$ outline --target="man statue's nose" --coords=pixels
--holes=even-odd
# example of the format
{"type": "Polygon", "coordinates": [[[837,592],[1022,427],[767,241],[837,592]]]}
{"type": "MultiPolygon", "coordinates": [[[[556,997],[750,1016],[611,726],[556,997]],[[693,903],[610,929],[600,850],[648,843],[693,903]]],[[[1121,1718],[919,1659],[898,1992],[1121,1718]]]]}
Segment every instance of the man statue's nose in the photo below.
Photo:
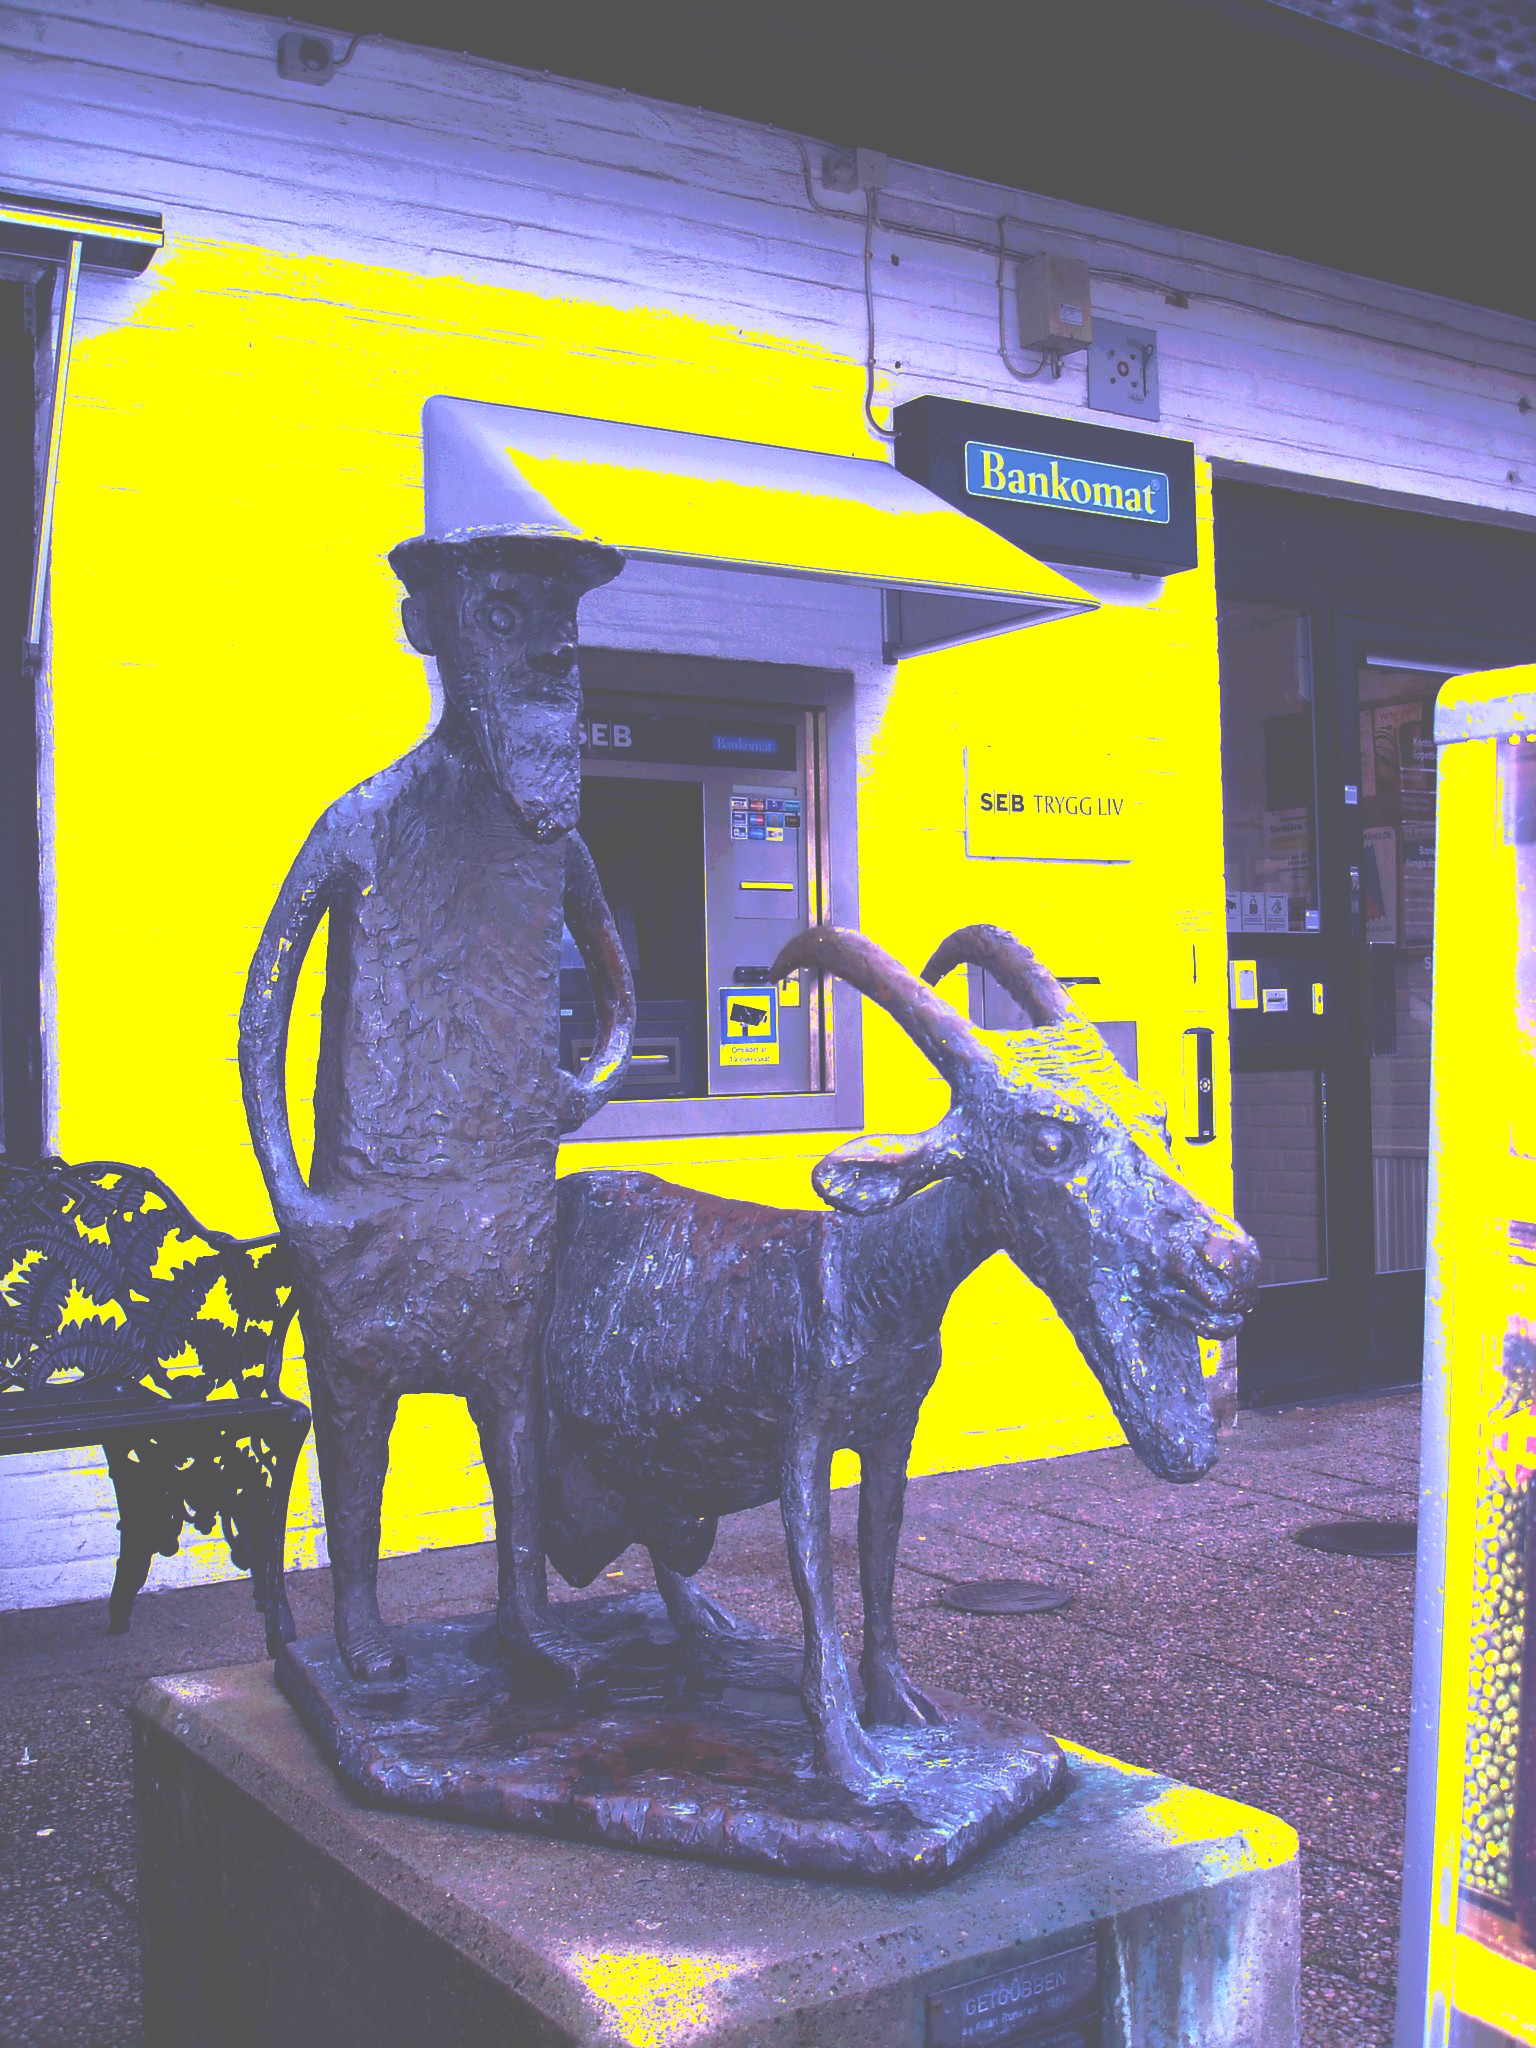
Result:
{"type": "Polygon", "coordinates": [[[577,659],[577,646],[573,643],[563,643],[550,648],[539,650],[528,655],[528,666],[536,671],[562,677],[569,674],[577,659]]]}

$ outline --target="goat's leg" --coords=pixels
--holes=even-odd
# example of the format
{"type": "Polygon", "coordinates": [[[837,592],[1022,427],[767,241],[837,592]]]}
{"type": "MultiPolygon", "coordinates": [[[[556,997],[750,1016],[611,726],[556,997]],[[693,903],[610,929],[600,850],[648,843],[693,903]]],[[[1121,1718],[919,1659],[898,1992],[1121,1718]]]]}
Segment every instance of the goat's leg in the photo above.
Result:
{"type": "Polygon", "coordinates": [[[512,1318],[505,1358],[467,1393],[468,1405],[478,1431],[493,1498],[498,1566],[497,1631],[513,1662],[576,1686],[595,1676],[603,1661],[600,1649],[574,1635],[548,1597],[541,1512],[539,1450],[541,1439],[539,1389],[529,1360],[536,1360],[540,1319],[526,1316],[512,1318]]]}
{"type": "Polygon", "coordinates": [[[861,1453],[859,1513],[859,1552],[864,1625],[860,1671],[865,1691],[864,1721],[869,1725],[909,1726],[942,1723],[943,1715],[910,1681],[901,1664],[896,1641],[893,1610],[894,1578],[902,1521],[911,1430],[894,1432],[861,1453]]]}
{"type": "Polygon", "coordinates": [[[880,1752],[860,1726],[848,1667],[837,1623],[832,1570],[830,1523],[830,1474],[834,1443],[831,1430],[803,1421],[794,1427],[785,1463],[781,1497],[791,1571],[804,1620],[805,1639],[803,1701],[814,1733],[817,1768],[857,1795],[872,1796],[880,1790],[884,1768],[880,1752]]]}
{"type": "Polygon", "coordinates": [[[405,1672],[404,1660],[391,1641],[378,1609],[377,1588],[382,1494],[397,1396],[393,1389],[377,1384],[366,1367],[320,1357],[311,1339],[310,1376],[316,1450],[321,1481],[333,1591],[336,1636],[342,1660],[356,1680],[397,1678],[405,1672]]]}

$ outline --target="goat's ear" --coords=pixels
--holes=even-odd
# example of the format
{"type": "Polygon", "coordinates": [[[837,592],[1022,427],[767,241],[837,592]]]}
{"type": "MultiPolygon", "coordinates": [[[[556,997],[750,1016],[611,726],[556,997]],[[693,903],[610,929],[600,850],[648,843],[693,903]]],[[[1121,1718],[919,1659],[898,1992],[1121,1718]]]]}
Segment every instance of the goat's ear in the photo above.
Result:
{"type": "Polygon", "coordinates": [[[911,1137],[881,1136],[854,1139],[820,1161],[812,1173],[813,1186],[825,1202],[842,1213],[856,1215],[888,1210],[939,1179],[955,1174],[959,1166],[958,1154],[938,1131],[911,1137]]]}

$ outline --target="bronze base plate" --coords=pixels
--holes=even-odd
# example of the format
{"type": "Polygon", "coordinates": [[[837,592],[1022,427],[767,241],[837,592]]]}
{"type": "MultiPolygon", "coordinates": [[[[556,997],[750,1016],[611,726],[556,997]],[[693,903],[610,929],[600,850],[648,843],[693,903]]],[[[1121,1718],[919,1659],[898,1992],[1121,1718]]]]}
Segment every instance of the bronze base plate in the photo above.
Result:
{"type": "Polygon", "coordinates": [[[517,1677],[488,1614],[413,1625],[393,1631],[408,1667],[401,1681],[359,1684],[345,1672],[331,1635],[285,1645],[277,1659],[276,1678],[355,1794],[369,1804],[420,1814],[777,1871],[912,1888],[937,1884],[1066,1791],[1068,1767],[1057,1745],[1037,1729],[943,1698],[944,1726],[871,1731],[888,1769],[887,1787],[866,1802],[816,1774],[800,1696],[800,1648],[751,1632],[685,1648],[656,1596],[620,1596],[569,1602],[560,1614],[600,1652],[600,1679],[575,1691],[554,1691],[517,1677]]]}

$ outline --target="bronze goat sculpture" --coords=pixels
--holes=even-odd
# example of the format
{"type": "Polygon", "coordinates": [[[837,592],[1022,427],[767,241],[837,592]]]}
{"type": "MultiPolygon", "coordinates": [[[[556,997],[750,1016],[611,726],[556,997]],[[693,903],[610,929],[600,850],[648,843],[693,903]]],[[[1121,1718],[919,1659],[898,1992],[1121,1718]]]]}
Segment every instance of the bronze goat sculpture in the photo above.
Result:
{"type": "Polygon", "coordinates": [[[992,1046],[961,1015],[864,937],[824,926],[802,934],[781,951],[774,974],[809,967],[835,972],[892,1013],[951,1085],[952,1107],[935,1129],[914,1138],[858,1138],[820,1161],[812,1181],[834,1213],[784,1210],[697,1193],[636,1172],[578,1172],[560,1183],[556,1299],[546,1339],[551,1478],[546,1490],[546,1551],[564,1578],[583,1585],[633,1541],[646,1544],[673,1623],[684,1637],[732,1626],[688,1580],[710,1554],[718,1516],[780,1499],[805,1635],[803,1695],[821,1770],[861,1797],[879,1796],[883,1758],[866,1727],[914,1725],[941,1718],[902,1670],[892,1620],[893,1587],[908,1457],[919,1410],[941,1364],[940,1321],[959,1281],[1000,1249],[1046,1292],[1077,1340],[1138,1456],[1162,1477],[1191,1481],[1214,1462],[1216,1433],[1204,1392],[1197,1336],[1233,1334],[1256,1283],[1257,1251],[1238,1226],[1212,1213],[1153,1158],[1154,1133],[1111,1105],[1119,1075],[1097,1035],[1072,1016],[1064,991],[1013,937],[993,927],[971,927],[944,941],[925,970],[930,984],[966,960],[984,963],[1037,1027],[992,1046]],[[834,1611],[829,1525],[831,1457],[843,1445],[860,1454],[859,1552],[864,1616],[862,1725],[834,1611]]]}

